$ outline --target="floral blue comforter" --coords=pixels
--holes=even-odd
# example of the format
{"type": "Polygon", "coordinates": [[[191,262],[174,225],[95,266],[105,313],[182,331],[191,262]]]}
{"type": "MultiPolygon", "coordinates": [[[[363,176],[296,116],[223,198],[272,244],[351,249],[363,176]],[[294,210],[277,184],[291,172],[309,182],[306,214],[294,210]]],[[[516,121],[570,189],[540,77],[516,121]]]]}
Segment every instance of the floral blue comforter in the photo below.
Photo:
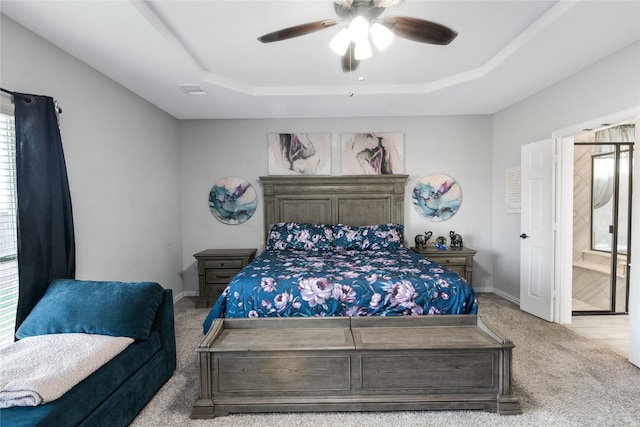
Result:
{"type": "Polygon", "coordinates": [[[208,331],[214,319],[223,317],[230,318],[340,316],[382,316],[460,314],[477,314],[477,297],[472,287],[460,276],[408,249],[402,247],[388,250],[364,251],[323,251],[267,250],[237,274],[212,308],[204,323],[204,333],[208,331]]]}

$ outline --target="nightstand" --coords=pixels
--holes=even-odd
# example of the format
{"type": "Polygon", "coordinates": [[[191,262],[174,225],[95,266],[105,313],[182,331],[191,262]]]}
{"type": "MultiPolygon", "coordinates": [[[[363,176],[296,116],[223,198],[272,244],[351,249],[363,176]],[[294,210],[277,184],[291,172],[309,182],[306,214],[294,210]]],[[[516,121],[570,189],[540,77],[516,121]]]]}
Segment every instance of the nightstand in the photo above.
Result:
{"type": "Polygon", "coordinates": [[[234,276],[244,267],[255,258],[257,249],[209,249],[193,254],[197,261],[198,274],[199,280],[199,298],[196,304],[196,308],[202,308],[212,306],[224,290],[234,276]]]}
{"type": "Polygon", "coordinates": [[[443,250],[439,250],[434,246],[427,246],[427,248],[421,248],[411,247],[412,250],[458,274],[464,278],[470,284],[472,284],[473,258],[477,251],[468,247],[456,248],[447,248],[443,250]]]}

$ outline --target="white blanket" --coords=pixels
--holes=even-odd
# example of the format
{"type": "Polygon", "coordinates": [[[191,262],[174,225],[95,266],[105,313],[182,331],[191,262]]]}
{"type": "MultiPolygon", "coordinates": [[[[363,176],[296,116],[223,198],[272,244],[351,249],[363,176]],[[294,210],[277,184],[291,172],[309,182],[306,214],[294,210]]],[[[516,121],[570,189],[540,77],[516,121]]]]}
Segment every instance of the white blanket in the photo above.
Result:
{"type": "Polygon", "coordinates": [[[16,406],[37,406],[57,399],[81,381],[124,350],[135,340],[131,338],[77,333],[54,334],[30,337],[20,340],[0,350],[0,409],[16,406]]]}

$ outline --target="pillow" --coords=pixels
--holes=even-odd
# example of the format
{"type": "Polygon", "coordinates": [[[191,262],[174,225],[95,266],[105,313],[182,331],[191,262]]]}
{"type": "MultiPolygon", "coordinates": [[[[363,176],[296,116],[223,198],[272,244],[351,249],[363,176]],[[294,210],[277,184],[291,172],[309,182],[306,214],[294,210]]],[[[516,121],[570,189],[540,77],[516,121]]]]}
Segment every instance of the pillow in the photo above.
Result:
{"type": "Polygon", "coordinates": [[[56,279],[50,285],[41,299],[17,330],[16,337],[20,339],[31,336],[61,333],[84,333],[128,337],[138,340],[148,339],[155,316],[163,296],[163,289],[159,284],[152,282],[110,282],[84,281],[68,279],[56,279]]]}
{"type": "Polygon", "coordinates": [[[394,249],[402,246],[403,238],[403,225],[399,224],[387,224],[364,226],[350,226],[339,224],[333,226],[334,234],[334,243],[337,250],[367,250],[394,249]]]}
{"type": "Polygon", "coordinates": [[[324,224],[313,224],[290,222],[285,222],[272,225],[268,237],[265,250],[329,250],[333,249],[333,230],[331,226],[324,224]]]}

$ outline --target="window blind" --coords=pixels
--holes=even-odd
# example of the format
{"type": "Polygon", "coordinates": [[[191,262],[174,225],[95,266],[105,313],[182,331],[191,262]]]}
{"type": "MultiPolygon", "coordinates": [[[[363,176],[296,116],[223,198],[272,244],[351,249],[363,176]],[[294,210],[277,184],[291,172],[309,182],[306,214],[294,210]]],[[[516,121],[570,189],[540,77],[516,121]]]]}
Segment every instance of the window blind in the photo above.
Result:
{"type": "Polygon", "coordinates": [[[15,130],[13,111],[13,105],[4,95],[1,99],[0,110],[0,348],[10,344],[14,341],[15,322],[18,296],[17,230],[16,173],[16,153],[15,130]]]}

